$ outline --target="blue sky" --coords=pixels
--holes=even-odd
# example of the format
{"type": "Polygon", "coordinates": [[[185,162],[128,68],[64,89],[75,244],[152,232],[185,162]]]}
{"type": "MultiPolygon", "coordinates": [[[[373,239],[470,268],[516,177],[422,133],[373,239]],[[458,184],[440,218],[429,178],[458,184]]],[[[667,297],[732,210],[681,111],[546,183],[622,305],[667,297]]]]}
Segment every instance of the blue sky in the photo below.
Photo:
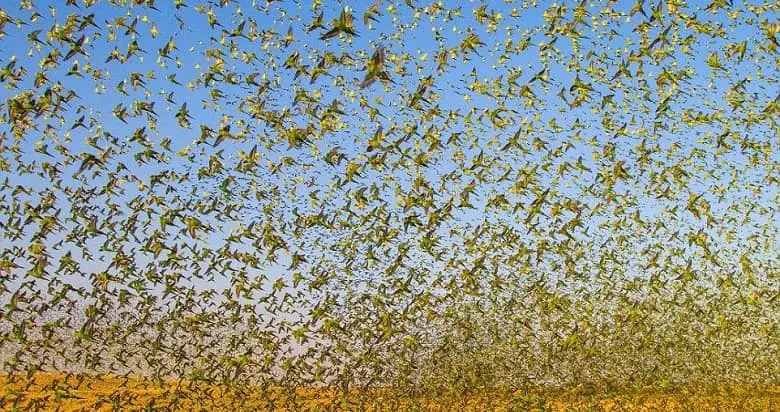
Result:
{"type": "MultiPolygon", "coordinates": [[[[582,196],[582,189],[594,183],[601,163],[592,156],[611,141],[633,176],[640,172],[633,149],[645,139],[667,151],[674,142],[681,146],[677,154],[660,160],[670,166],[675,158],[684,165],[692,150],[712,147],[704,133],[720,134],[722,130],[712,125],[694,126],[643,137],[640,128],[652,129],[652,119],[636,109],[641,101],[653,108],[661,102],[655,82],[661,69],[678,71],[690,68],[696,73],[684,87],[698,89],[701,94],[674,98],[670,111],[678,121],[686,108],[713,113],[727,88],[761,66],[766,79],[747,83],[746,90],[762,107],[777,95],[777,63],[770,60],[737,62],[724,56],[727,43],[747,40],[752,48],[763,40],[756,27],[730,27],[725,13],[709,15],[703,10],[689,10],[727,29],[726,39],[707,39],[703,34],[688,56],[677,52],[659,66],[643,63],[651,101],[621,94],[626,88],[636,90],[641,82],[627,80],[624,89],[594,83],[596,102],[613,93],[619,105],[611,116],[593,112],[594,103],[561,112],[560,89],[568,90],[576,77],[590,82],[585,68],[575,75],[551,60],[547,90],[537,81],[531,87],[540,105],[524,106],[527,99],[518,96],[490,97],[467,90],[467,86],[508,78],[513,69],[522,69],[516,83],[527,84],[543,67],[539,52],[555,39],[544,35],[546,2],[524,9],[520,2],[490,2],[484,11],[504,16],[494,31],[476,21],[479,2],[459,2],[460,16],[449,22],[442,17],[456,5],[449,2],[433,23],[421,5],[419,18],[402,2],[384,2],[382,19],[369,29],[361,20],[368,3],[328,3],[314,11],[309,4],[290,2],[267,5],[260,0],[256,9],[246,1],[224,7],[196,2],[177,10],[158,4],[159,11],[138,7],[118,7],[105,3],[78,11],[55,2],[38,2],[36,10],[7,9],[9,15],[26,19],[37,10],[42,39],[53,22],[63,23],[69,13],[92,14],[99,27],[87,29],[89,58],[79,55],[47,73],[47,78],[77,92],[81,99],[69,109],[57,136],[71,135],[66,145],[71,154],[96,153],[85,141],[99,126],[70,130],[69,124],[83,115],[96,117],[101,128],[123,141],[144,126],[156,151],[167,137],[171,142],[170,162],[139,164],[132,157],[141,147],[130,142],[112,164],[121,161],[148,187],[152,175],[167,170],[196,174],[217,151],[223,151],[226,168],[236,164],[239,151],[247,153],[257,144],[263,163],[288,156],[298,163],[277,173],[264,173],[254,180],[263,189],[282,188],[282,197],[271,196],[255,205],[244,203],[244,226],[255,220],[278,228],[292,221],[292,208],[304,213],[338,210],[358,189],[390,179],[393,183],[380,191],[391,210],[398,211],[396,190],[409,191],[417,172],[431,183],[445,186],[434,201],[439,206],[474,179],[468,176],[444,182],[442,176],[471,164],[482,153],[506,166],[533,168],[547,162],[542,151],[502,153],[498,149],[517,131],[524,117],[534,124],[525,146],[539,138],[546,141],[549,149],[572,142],[572,149],[549,161],[551,171],[539,173],[536,187],[522,194],[509,194],[510,181],[478,184],[473,210],[456,210],[456,218],[447,225],[467,231],[484,222],[507,223],[524,233],[526,215],[485,209],[488,199],[502,193],[527,207],[545,187],[553,187],[556,198],[573,197],[592,207],[601,200],[596,196],[582,196]],[[243,80],[249,77],[271,81],[271,90],[260,97],[269,111],[294,110],[291,123],[301,127],[316,120],[292,105],[297,90],[305,90],[324,106],[335,99],[343,102],[345,126],[313,143],[320,154],[314,155],[311,147],[289,148],[273,128],[237,111],[238,103],[256,92],[257,86],[219,84],[215,87],[187,87],[189,82],[196,82],[215,60],[206,56],[208,51],[223,50],[226,69],[243,80]],[[388,140],[401,138],[404,127],[420,125],[405,147],[415,153],[414,141],[426,147],[422,134],[431,127],[442,129],[442,142],[453,133],[463,133],[463,145],[443,145],[427,168],[403,168],[381,171],[368,168],[357,181],[333,190],[328,185],[345,170],[327,165],[321,156],[337,147],[350,159],[364,159],[366,143],[380,123],[387,133],[394,122],[399,127],[388,140]],[[409,76],[392,73],[393,82],[384,90],[379,82],[364,90],[349,85],[362,80],[361,67],[379,43],[393,56],[410,55],[404,66],[409,76]],[[299,51],[302,62],[313,68],[326,50],[337,57],[347,52],[355,62],[331,68],[330,74],[312,83],[304,76],[294,79],[293,71],[281,67],[288,55],[299,51]],[[405,107],[409,96],[428,74],[436,80],[432,90],[441,97],[435,103],[423,105],[427,110],[437,103],[443,113],[459,113],[450,125],[442,118],[421,122],[421,113],[405,107]],[[345,6],[353,7],[358,36],[320,40],[325,28],[307,33],[304,28],[321,11],[326,28],[345,6]],[[248,139],[226,141],[217,148],[195,144],[202,125],[214,130],[231,123],[233,133],[240,129],[239,120],[252,125],[248,139]],[[449,57],[446,71],[437,74],[435,57],[440,50],[433,33],[439,32],[443,46],[451,50],[461,43],[471,28],[485,44],[465,60],[462,52],[449,57]],[[223,29],[230,32],[249,16],[270,40],[235,38],[237,56],[229,57],[230,47],[216,42],[223,29]],[[130,110],[136,99],[155,103],[156,130],[152,130],[144,115],[120,122],[111,112],[120,103],[130,110]],[[495,110],[502,103],[517,123],[503,127],[475,121],[485,110],[495,110]],[[554,171],[564,162],[576,163],[579,158],[592,171],[580,174],[580,181],[554,178],[554,171]],[[77,60],[82,71],[87,63],[110,72],[102,81],[65,75],[77,60]],[[128,97],[118,94],[114,88],[133,73],[155,74],[136,90],[127,84],[128,97]],[[712,52],[717,52],[732,72],[714,79],[705,61],[712,52]],[[115,41],[101,29],[123,15],[128,26],[137,20],[137,34],[125,35],[126,27],[118,28],[115,41]],[[134,39],[143,50],[124,63],[104,59],[116,47],[123,54],[134,39]],[[530,39],[526,51],[515,53],[494,52],[508,37],[516,45],[530,39]],[[178,127],[175,114],[185,101],[192,117],[190,130],[178,127]],[[160,68],[156,54],[172,37],[178,49],[160,68]],[[615,137],[601,122],[610,117],[616,126],[628,122],[628,135],[615,137]],[[334,194],[313,206],[307,199],[314,190],[334,194]],[[279,47],[280,39],[291,26],[296,40],[288,47],[279,47]],[[374,120],[359,102],[361,97],[383,113],[374,120]],[[275,217],[269,222],[254,208],[269,205],[275,217]],[[219,109],[210,104],[212,90],[224,93],[219,109]],[[316,181],[311,189],[291,182],[296,178],[316,181]],[[241,62],[241,52],[255,53],[255,61],[241,62]],[[188,146],[193,159],[175,154],[188,146]],[[222,26],[209,25],[209,9],[222,26]],[[578,131],[570,128],[577,119],[586,126],[578,131]],[[401,33],[393,19],[409,27],[401,33]],[[556,132],[550,124],[553,120],[564,129],[556,132]],[[87,108],[85,113],[76,113],[79,102],[87,108]],[[462,164],[452,158],[462,151],[462,164]],[[166,80],[172,74],[181,86],[166,80]],[[293,186],[299,187],[294,197],[289,195],[293,186]],[[173,91],[173,104],[164,99],[173,91]],[[704,105],[705,99],[715,100],[716,104],[704,105]],[[463,119],[471,111],[471,124],[463,119]]],[[[601,34],[616,30],[613,39],[599,38],[593,27],[586,29],[580,53],[585,61],[601,61],[586,57],[589,50],[609,56],[602,66],[611,77],[620,61],[630,58],[619,48],[635,49],[640,36],[632,30],[643,16],[637,14],[618,25],[601,27],[601,34]]],[[[745,198],[778,163],[777,130],[761,124],[749,130],[734,127],[736,132],[754,136],[774,149],[767,163],[740,172],[724,203],[706,194],[717,214],[733,201],[745,198]]],[[[3,66],[13,58],[31,74],[49,49],[37,52],[26,37],[33,27],[8,25],[0,53],[3,66]]],[[[648,178],[643,176],[634,189],[618,182],[616,192],[632,195],[638,203],[627,208],[626,214],[636,209],[643,217],[656,218],[663,207],[686,200],[689,194],[681,191],[673,202],[660,201],[641,191],[648,178]]],[[[80,164],[76,162],[63,169],[64,186],[101,187],[107,176],[84,174],[80,180],[70,178],[80,164]]],[[[205,200],[217,195],[221,202],[241,202],[215,189],[226,175],[195,184],[196,195],[205,200]]],[[[226,234],[237,226],[236,222],[221,223],[206,213],[203,222],[224,226],[199,245],[215,249],[222,246],[226,234]]],[[[735,235],[745,239],[776,219],[774,214],[760,216],[751,211],[752,223],[737,225],[735,235]]],[[[729,180],[727,172],[721,177],[694,176],[686,188],[693,193],[707,193],[718,183],[729,180]]],[[[757,203],[772,210],[778,206],[776,185],[755,190],[757,203]]],[[[138,182],[127,182],[121,200],[156,194],[172,201],[161,186],[155,191],[138,190],[138,182]]],[[[41,136],[31,132],[22,139],[23,162],[44,159],[32,150],[41,136]]],[[[45,179],[9,173],[11,181],[38,191],[50,186],[45,179]]],[[[288,257],[281,253],[278,264],[267,265],[272,278],[291,279],[288,257]]],[[[736,150],[716,160],[741,170],[748,158],[736,150]]],[[[290,251],[315,256],[321,252],[306,250],[308,240],[289,237],[290,251]]],[[[563,57],[573,55],[571,39],[559,35],[553,44],[563,57]]],[[[683,212],[675,224],[695,232],[704,225],[683,212]]],[[[32,74],[15,89],[0,91],[2,102],[32,86],[32,74]]],[[[103,271],[104,262],[84,261],[86,271],[103,271]]],[[[138,253],[134,256],[142,267],[154,261],[151,255],[138,253]]],[[[597,239],[596,225],[611,216],[593,216],[591,235],[597,239]]],[[[654,39],[663,29],[658,24],[649,26],[648,39],[654,39]]],[[[229,279],[216,279],[202,284],[223,287],[229,279]]],[[[96,237],[86,248],[97,251],[102,240],[96,237]]],[[[629,11],[630,3],[612,5],[617,11],[629,11]]],[[[768,12],[760,18],[777,20],[777,12],[768,12]]],[[[776,225],[768,243],[777,245],[776,225]]],[[[3,237],[0,244],[7,248],[16,245],[3,237]]],[[[679,29],[681,39],[690,34],[690,29],[679,29]]],[[[8,125],[0,125],[0,132],[10,134],[8,125]]],[[[692,163],[707,165],[707,156],[692,163]]],[[[190,187],[177,187],[185,197],[190,187]]],[[[251,251],[251,245],[241,244],[237,248],[251,251]]],[[[455,236],[443,242],[461,243],[455,236]]],[[[240,183],[247,177],[233,172],[240,183]]],[[[68,47],[54,43],[64,54],[68,47]]],[[[640,65],[632,64],[629,69],[635,73],[640,65]]],[[[43,138],[53,147],[53,136],[43,138]]],[[[62,207],[70,200],[60,196],[62,207]]],[[[488,174],[500,175],[496,167],[488,174]]],[[[241,190],[238,184],[227,191],[241,190]]],[[[764,252],[772,259],[773,249],[764,252]]]]}

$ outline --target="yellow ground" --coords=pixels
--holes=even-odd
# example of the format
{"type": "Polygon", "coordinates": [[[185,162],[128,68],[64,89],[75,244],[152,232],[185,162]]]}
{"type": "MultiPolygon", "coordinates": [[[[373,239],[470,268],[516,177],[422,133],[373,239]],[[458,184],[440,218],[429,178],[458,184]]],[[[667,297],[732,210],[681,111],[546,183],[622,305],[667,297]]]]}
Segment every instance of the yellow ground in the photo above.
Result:
{"type": "Polygon", "coordinates": [[[585,396],[576,391],[539,391],[534,393],[486,394],[465,397],[439,396],[435,398],[415,401],[407,399],[400,400],[388,390],[376,390],[371,393],[356,394],[345,400],[336,392],[323,389],[301,388],[292,393],[284,393],[278,389],[253,388],[248,391],[238,392],[227,387],[207,384],[164,382],[156,383],[139,379],[127,379],[111,376],[66,376],[62,374],[36,374],[30,381],[23,377],[9,383],[8,376],[0,376],[0,410],[49,410],[70,411],[93,410],[144,410],[150,407],[154,410],[423,410],[437,411],[464,410],[480,411],[485,410],[514,411],[537,410],[557,411],[578,410],[628,411],[780,411],[780,386],[755,388],[735,387],[722,387],[694,391],[687,389],[672,391],[647,390],[638,393],[585,396]]]}

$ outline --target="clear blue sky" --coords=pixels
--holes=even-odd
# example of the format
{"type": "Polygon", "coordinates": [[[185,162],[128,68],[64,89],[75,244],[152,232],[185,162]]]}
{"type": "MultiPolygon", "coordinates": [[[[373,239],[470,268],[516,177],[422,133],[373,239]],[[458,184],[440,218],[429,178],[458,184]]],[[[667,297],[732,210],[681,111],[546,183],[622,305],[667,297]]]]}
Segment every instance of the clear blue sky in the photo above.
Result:
{"type": "MultiPolygon", "coordinates": [[[[369,3],[352,2],[358,36],[320,40],[325,28],[308,32],[303,28],[321,11],[326,28],[347,3],[327,2],[314,12],[308,3],[257,1],[258,7],[239,1],[224,8],[206,3],[190,3],[178,11],[160,1],[157,11],[141,7],[118,7],[105,3],[77,10],[55,2],[36,2],[36,10],[6,9],[7,15],[25,20],[35,11],[41,15],[35,27],[7,25],[0,52],[3,67],[13,58],[31,74],[51,48],[45,45],[40,53],[26,37],[36,27],[42,40],[54,22],[63,23],[69,14],[92,15],[99,28],[91,28],[85,48],[90,58],[78,55],[47,73],[48,80],[74,90],[82,99],[71,105],[58,135],[71,134],[67,146],[71,154],[96,153],[84,140],[99,126],[69,130],[71,122],[83,115],[96,117],[101,128],[124,141],[143,126],[156,148],[168,137],[171,143],[170,163],[138,165],[133,156],[139,147],[129,143],[127,154],[117,157],[148,184],[151,175],[166,170],[196,172],[216,150],[224,150],[225,165],[235,164],[238,151],[248,152],[257,143],[263,163],[291,155],[299,164],[257,180],[262,187],[280,186],[285,197],[292,186],[300,186],[295,197],[277,199],[275,225],[292,221],[292,208],[304,213],[338,209],[353,190],[379,183],[390,174],[396,188],[407,190],[413,183],[412,169],[368,172],[319,206],[309,205],[308,195],[313,191],[328,192],[328,183],[344,169],[333,169],[321,157],[336,146],[349,158],[357,160],[380,123],[386,132],[394,122],[399,126],[419,124],[418,134],[405,147],[414,151],[413,144],[431,126],[441,129],[443,142],[453,133],[464,133],[463,146],[445,145],[421,173],[432,183],[441,183],[444,174],[463,168],[451,157],[461,148],[468,166],[481,152],[517,169],[546,163],[543,151],[505,154],[498,150],[518,130],[519,122],[504,128],[476,121],[484,109],[493,110],[503,103],[516,121],[538,115],[526,146],[537,136],[547,141],[549,150],[570,141],[574,148],[551,160],[550,171],[539,173],[537,188],[553,187],[557,198],[582,196],[581,190],[595,181],[600,162],[591,156],[612,140],[633,176],[640,172],[633,149],[645,138],[638,134],[642,126],[652,132],[652,119],[637,110],[639,102],[656,107],[661,97],[652,92],[648,101],[594,82],[593,98],[599,101],[613,93],[618,104],[629,102],[612,115],[615,126],[628,122],[628,135],[616,137],[602,125],[603,114],[591,112],[592,104],[561,112],[556,109],[567,106],[556,96],[560,89],[568,90],[576,76],[560,64],[549,60],[549,88],[536,81],[531,87],[542,105],[525,108],[519,96],[487,97],[466,89],[475,79],[487,85],[500,76],[505,84],[511,69],[523,69],[516,82],[525,85],[544,67],[538,53],[554,39],[544,34],[546,24],[543,15],[549,2],[524,9],[519,2],[489,2],[485,12],[503,16],[494,31],[477,21],[480,2],[457,2],[460,15],[452,13],[455,3],[448,3],[433,23],[420,1],[419,18],[402,2],[385,2],[381,7],[383,16],[368,29],[361,18],[369,3]],[[320,154],[314,157],[309,147],[290,149],[270,126],[255,124],[247,140],[223,142],[217,149],[194,144],[203,125],[218,131],[223,115],[229,116],[235,133],[237,120],[252,121],[236,107],[257,88],[244,85],[187,88],[188,82],[196,82],[215,60],[205,55],[210,50],[230,50],[216,42],[223,29],[231,32],[250,17],[270,41],[235,38],[237,56],[225,56],[225,67],[243,80],[252,75],[279,82],[261,97],[268,110],[292,109],[298,128],[314,119],[292,105],[297,89],[306,90],[324,105],[337,98],[344,103],[346,127],[315,142],[320,154]],[[347,86],[362,81],[364,61],[380,43],[391,56],[409,55],[406,77],[394,72],[385,92],[379,82],[362,91],[354,86],[337,87],[333,82],[340,75],[347,86]],[[440,110],[460,113],[450,125],[440,118],[421,123],[419,113],[406,107],[409,96],[427,74],[433,76],[440,110]],[[294,80],[292,70],[281,67],[288,56],[297,51],[310,69],[325,52],[348,53],[356,63],[335,66],[313,84],[305,75],[294,80]],[[471,28],[485,44],[464,61],[462,52],[448,58],[449,69],[437,74],[435,55],[441,50],[433,33],[438,33],[445,48],[457,48],[471,28]],[[111,112],[120,103],[130,111],[136,99],[155,103],[157,129],[151,130],[144,115],[120,122],[111,112]],[[581,173],[581,182],[554,179],[555,170],[564,162],[576,163],[580,157],[591,172],[581,173]],[[65,75],[76,61],[82,71],[87,63],[108,71],[101,81],[65,75]],[[154,73],[154,79],[145,78],[145,88],[126,87],[128,97],[117,93],[115,87],[134,73],[154,73]],[[143,50],[124,63],[104,60],[115,47],[123,54],[134,39],[143,50]],[[164,68],[157,63],[157,51],[172,38],[176,44],[175,59],[164,59],[164,68]],[[115,40],[104,29],[122,15],[127,26],[136,21],[137,34],[125,34],[127,27],[117,27],[115,40]],[[190,130],[178,127],[175,114],[185,101],[192,117],[190,130]],[[508,37],[516,45],[528,39],[528,48],[520,53],[499,52],[508,37]],[[383,114],[372,121],[358,100],[361,95],[383,114]],[[206,105],[214,88],[225,94],[219,109],[206,105]],[[296,39],[286,48],[277,45],[290,26],[296,39]],[[195,156],[194,162],[175,154],[188,145],[195,156]],[[311,189],[290,182],[296,177],[317,182],[311,189]],[[254,53],[257,58],[248,64],[240,61],[241,52],[254,53]],[[209,27],[209,9],[220,26],[209,27]],[[570,128],[577,121],[587,125],[579,132],[570,128]],[[342,90],[354,90],[354,101],[344,96],[342,90]],[[552,119],[564,129],[558,132],[549,125],[552,119]],[[393,39],[399,25],[411,25],[393,39]],[[471,127],[463,119],[473,109],[471,127]],[[77,105],[82,103],[88,110],[78,114],[77,105]],[[581,134],[581,141],[571,140],[575,132],[581,134]],[[182,85],[170,83],[170,74],[182,85]],[[173,91],[173,103],[164,98],[173,91]]],[[[643,67],[650,91],[657,91],[656,80],[662,69],[678,71],[690,67],[695,73],[683,87],[701,91],[697,96],[675,97],[670,110],[677,122],[687,108],[711,114],[720,103],[705,105],[705,99],[721,102],[730,85],[761,68],[767,80],[746,83],[747,94],[762,107],[777,96],[777,62],[726,59],[726,45],[746,39],[751,49],[762,42],[762,33],[754,27],[732,27],[724,12],[709,16],[705,10],[686,8],[726,30],[725,39],[698,35],[688,55],[678,52],[657,67],[646,61],[643,67]],[[732,72],[711,81],[712,70],[704,60],[715,51],[732,72]]],[[[590,16],[580,50],[584,62],[601,62],[610,77],[627,55],[616,52],[619,48],[636,49],[640,35],[632,30],[644,16],[637,14],[618,25],[607,25],[595,32],[590,16]],[[603,60],[586,56],[589,51],[609,57],[603,60]]],[[[748,194],[778,163],[777,127],[757,126],[750,130],[735,128],[735,132],[753,135],[774,149],[766,164],[743,172],[723,203],[710,194],[714,185],[728,181],[730,176],[694,177],[686,188],[693,193],[705,192],[715,212],[748,194]]],[[[467,230],[483,222],[505,220],[524,232],[524,213],[514,216],[484,209],[487,199],[508,191],[511,181],[479,185],[472,210],[457,211],[453,225],[467,230]]],[[[710,142],[698,141],[708,132],[718,135],[722,129],[705,125],[660,132],[647,141],[667,149],[675,142],[681,145],[677,158],[684,163],[694,149],[711,147],[710,142]]],[[[641,187],[620,189],[638,195],[639,204],[631,206],[647,218],[656,215],[667,202],[643,195],[641,187]]],[[[77,161],[62,171],[65,185],[100,187],[107,176],[83,176],[85,184],[70,177],[80,165],[77,161]]],[[[752,213],[753,223],[738,226],[737,236],[748,237],[777,217],[752,213]]],[[[756,196],[757,204],[777,209],[776,185],[761,188],[756,196]]],[[[13,182],[38,191],[49,186],[44,179],[10,173],[13,182]]],[[[463,178],[444,184],[447,189],[436,199],[437,205],[458,194],[471,178],[463,178]]],[[[43,158],[32,150],[39,138],[34,132],[21,141],[24,162],[43,158]]],[[[235,223],[228,223],[203,244],[218,248],[235,223]]],[[[16,88],[0,90],[2,101],[32,86],[32,74],[16,88]]],[[[560,35],[553,45],[564,56],[573,56],[571,40],[560,35]]],[[[217,195],[218,178],[197,187],[197,196],[217,195]]],[[[736,150],[717,161],[729,160],[736,168],[748,159],[736,150]]],[[[527,206],[541,190],[508,197],[527,206]]],[[[697,230],[703,224],[682,213],[678,224],[697,230]]],[[[269,270],[289,277],[285,255],[278,264],[269,270]]],[[[141,192],[130,182],[122,199],[127,202],[141,192]]],[[[657,24],[649,26],[648,39],[655,39],[663,29],[657,24]]],[[[393,203],[397,198],[391,189],[383,189],[382,198],[393,203]]],[[[629,11],[632,4],[619,2],[611,6],[618,11],[629,11]]],[[[245,225],[262,214],[247,210],[245,225]]],[[[598,197],[580,197],[585,204],[596,205],[598,197]]],[[[84,266],[99,271],[104,264],[92,261],[84,266]]],[[[679,28],[680,39],[692,34],[690,28],[679,28]]],[[[7,248],[15,243],[0,237],[0,245],[7,248]]],[[[759,17],[777,21],[776,11],[759,17]]],[[[398,129],[388,140],[399,139],[404,133],[398,129]]],[[[305,242],[289,238],[291,245],[305,246],[305,242]]],[[[138,262],[149,262],[150,256],[137,255],[138,262]]],[[[577,77],[589,81],[584,67],[577,77]]],[[[688,193],[681,192],[676,202],[688,199],[688,193]]],[[[53,43],[65,55],[68,46],[53,43]]],[[[692,162],[707,166],[707,157],[692,162]]],[[[609,218],[595,216],[592,225],[609,218]]],[[[10,136],[6,123],[0,130],[10,136]]],[[[777,229],[771,234],[777,246],[777,229]]],[[[638,80],[626,84],[637,88],[638,80]]],[[[98,249],[99,240],[88,247],[98,249]]],[[[594,14],[600,7],[587,7],[594,14]]],[[[206,217],[215,226],[222,223],[206,217]]],[[[652,3],[644,6],[649,15],[652,3]]],[[[65,207],[69,199],[59,198],[65,207]]]]}

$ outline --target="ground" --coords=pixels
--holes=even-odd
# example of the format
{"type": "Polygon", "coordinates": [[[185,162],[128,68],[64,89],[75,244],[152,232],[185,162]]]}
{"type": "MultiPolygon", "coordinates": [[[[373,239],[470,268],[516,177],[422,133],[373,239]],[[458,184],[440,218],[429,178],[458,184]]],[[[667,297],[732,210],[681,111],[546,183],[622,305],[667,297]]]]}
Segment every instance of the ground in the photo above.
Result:
{"type": "Polygon", "coordinates": [[[138,378],[125,378],[113,376],[46,374],[38,373],[29,380],[24,376],[9,382],[9,376],[0,376],[0,410],[56,410],[63,411],[102,410],[323,410],[426,410],[436,411],[459,410],[492,410],[515,411],[535,410],[556,411],[578,410],[629,411],[753,411],[780,411],[780,386],[751,387],[741,386],[723,386],[704,389],[681,388],[675,389],[650,389],[621,393],[593,393],[582,389],[521,391],[499,393],[493,392],[467,396],[442,395],[420,400],[404,399],[388,390],[376,390],[344,398],[337,392],[325,389],[299,388],[294,393],[272,388],[251,388],[243,392],[226,386],[189,382],[155,382],[138,378]]]}

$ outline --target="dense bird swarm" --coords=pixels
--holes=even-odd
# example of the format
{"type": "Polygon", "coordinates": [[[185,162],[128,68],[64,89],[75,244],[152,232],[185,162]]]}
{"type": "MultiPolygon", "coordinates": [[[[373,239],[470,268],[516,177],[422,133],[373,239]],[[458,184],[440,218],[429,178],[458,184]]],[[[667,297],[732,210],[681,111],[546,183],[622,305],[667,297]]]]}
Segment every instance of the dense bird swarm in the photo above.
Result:
{"type": "MultiPolygon", "coordinates": [[[[381,1],[377,2],[188,0],[23,0],[3,2],[0,11],[0,353],[7,380],[28,383],[42,370],[76,374],[48,387],[52,399],[69,399],[88,372],[232,390],[230,400],[240,407],[246,392],[295,408],[300,388],[318,388],[343,395],[330,406],[353,408],[368,398],[419,400],[442,396],[574,386],[585,392],[653,387],[779,384],[780,260],[780,5],[773,1],[590,1],[557,3],[538,1],[381,1]]],[[[214,394],[206,389],[160,394],[169,401],[214,394]]],[[[22,389],[3,393],[2,406],[20,405],[22,389]]]]}

